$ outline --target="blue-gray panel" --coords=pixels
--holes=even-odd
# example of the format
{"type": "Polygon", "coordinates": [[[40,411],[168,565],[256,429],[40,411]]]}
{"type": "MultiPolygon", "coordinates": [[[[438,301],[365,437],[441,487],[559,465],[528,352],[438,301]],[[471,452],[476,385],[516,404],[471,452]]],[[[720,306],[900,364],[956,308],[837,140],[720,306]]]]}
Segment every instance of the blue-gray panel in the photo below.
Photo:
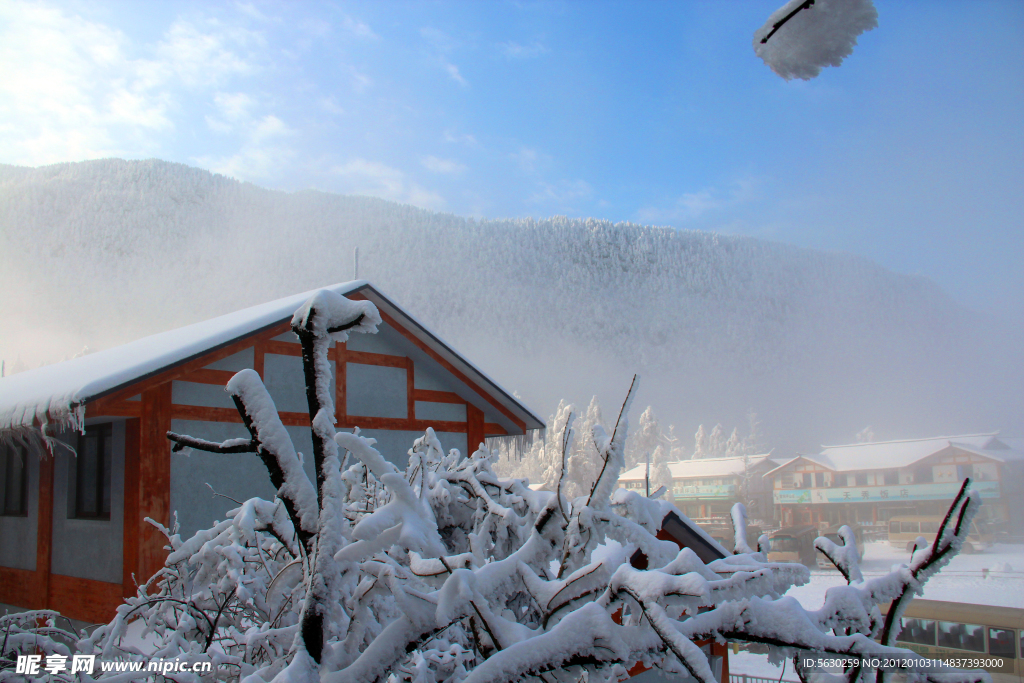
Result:
{"type": "Polygon", "coordinates": [[[414,363],[414,388],[421,389],[453,392],[464,385],[456,380],[449,372],[433,361],[424,362],[418,359],[414,363]]]}
{"type": "Polygon", "coordinates": [[[250,347],[219,361],[209,364],[206,368],[210,369],[230,371],[237,371],[248,368],[252,368],[254,364],[254,350],[250,347]]]}
{"type": "Polygon", "coordinates": [[[374,334],[355,333],[350,335],[346,346],[348,350],[370,352],[391,355],[408,356],[410,349],[415,347],[398,332],[386,323],[382,323],[378,328],[378,332],[374,334]]]}
{"type": "Polygon", "coordinates": [[[235,408],[232,397],[228,394],[224,386],[200,383],[179,381],[172,381],[172,403],[180,405],[186,405],[212,407],[235,408]]]}
{"type": "MultiPolygon", "coordinates": [[[[28,513],[27,517],[0,516],[0,566],[35,571],[38,512],[39,472],[39,453],[33,452],[28,455],[27,509],[28,513]]],[[[0,473],[1,479],[4,473],[0,473]]]]}
{"type": "Polygon", "coordinates": [[[462,404],[444,403],[417,401],[415,404],[416,418],[424,420],[454,421],[463,422],[467,421],[466,405],[462,404]]]}
{"type": "Polygon", "coordinates": [[[407,396],[406,369],[398,368],[347,363],[346,413],[351,416],[406,418],[408,413],[407,396]]]}
{"type": "Polygon", "coordinates": [[[299,340],[297,335],[293,332],[289,331],[277,336],[273,338],[272,337],[273,341],[280,341],[285,342],[294,343],[298,344],[299,340]]]}
{"type": "MultiPolygon", "coordinates": [[[[189,455],[181,452],[171,454],[171,512],[176,513],[182,539],[189,538],[197,531],[211,527],[215,521],[225,519],[228,511],[238,506],[234,499],[241,502],[256,496],[272,501],[275,492],[264,464],[255,454],[236,454],[222,455],[193,450],[189,455]]],[[[247,438],[249,434],[242,424],[233,424],[198,421],[172,420],[172,431],[216,442],[236,438],[247,438]]]]}
{"type": "MultiPolygon", "coordinates": [[[[303,366],[301,357],[272,354],[266,354],[264,358],[264,383],[278,410],[285,412],[299,412],[308,413],[308,404],[306,399],[303,366]]],[[[330,360],[331,372],[331,395],[334,396],[334,362],[330,360]]]]}
{"type": "MultiPolygon", "coordinates": [[[[69,518],[69,487],[74,479],[74,456],[62,448],[56,455],[54,478],[54,502],[51,571],[57,574],[120,584],[123,577],[122,548],[123,540],[123,489],[125,426],[124,420],[112,421],[111,504],[110,520],[98,520],[69,518]]],[[[68,434],[67,441],[77,444],[76,434],[68,434]]]]}

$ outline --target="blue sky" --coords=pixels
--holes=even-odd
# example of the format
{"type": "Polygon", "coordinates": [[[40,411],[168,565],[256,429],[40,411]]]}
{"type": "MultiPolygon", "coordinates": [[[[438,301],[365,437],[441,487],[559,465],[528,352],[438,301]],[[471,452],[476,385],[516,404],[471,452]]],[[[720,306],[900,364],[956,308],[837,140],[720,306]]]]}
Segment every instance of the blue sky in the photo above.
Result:
{"type": "Polygon", "coordinates": [[[785,82],[753,54],[751,35],[782,2],[418,2],[326,3],[98,2],[28,3],[0,0],[0,162],[31,166],[104,157],[159,158],[209,169],[270,188],[370,194],[460,215],[492,218],[563,215],[718,231],[864,255],[891,269],[929,276],[961,302],[1020,323],[1024,312],[1024,2],[876,1],[880,27],[862,35],[853,56],[810,82],[785,82]]]}

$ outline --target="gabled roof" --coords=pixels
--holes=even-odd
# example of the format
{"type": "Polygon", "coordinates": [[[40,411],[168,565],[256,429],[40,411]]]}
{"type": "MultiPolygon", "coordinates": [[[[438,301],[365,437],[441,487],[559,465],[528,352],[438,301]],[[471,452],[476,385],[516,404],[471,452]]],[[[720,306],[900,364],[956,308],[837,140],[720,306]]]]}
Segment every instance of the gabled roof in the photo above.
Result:
{"type": "Polygon", "coordinates": [[[399,307],[364,280],[356,280],[298,294],[248,308],[184,327],[150,336],[116,347],[66,361],[30,370],[0,379],[0,430],[46,422],[78,423],[83,405],[168,369],[184,363],[290,320],[297,309],[319,289],[327,289],[342,295],[360,294],[401,325],[417,339],[450,364],[523,422],[527,430],[543,428],[545,423],[509,393],[455,351],[435,333],[399,307]]]}
{"type": "Polygon", "coordinates": [[[889,469],[909,466],[948,448],[955,447],[1001,462],[1017,458],[1019,454],[1010,449],[997,438],[997,433],[989,433],[905,440],[851,444],[838,446],[823,446],[822,453],[800,455],[785,462],[764,475],[768,476],[802,459],[838,472],[889,469]]]}
{"type": "MultiPolygon", "coordinates": [[[[773,466],[776,462],[770,453],[746,456],[735,456],[684,460],[667,463],[670,471],[674,479],[681,479],[701,477],[713,477],[736,476],[744,473],[746,467],[754,468],[766,464],[773,466]]],[[[619,480],[643,480],[646,473],[646,464],[641,464],[621,474],[619,480]]]]}

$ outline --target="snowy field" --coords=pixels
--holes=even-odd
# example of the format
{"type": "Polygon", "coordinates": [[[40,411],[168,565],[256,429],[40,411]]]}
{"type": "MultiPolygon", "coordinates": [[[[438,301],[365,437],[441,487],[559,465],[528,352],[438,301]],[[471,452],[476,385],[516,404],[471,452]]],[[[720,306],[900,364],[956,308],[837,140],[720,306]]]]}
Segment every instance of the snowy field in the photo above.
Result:
{"type": "MultiPolygon", "coordinates": [[[[924,597],[927,599],[1024,608],[1024,545],[998,544],[983,552],[971,555],[960,555],[926,584],[924,597]]],[[[767,656],[746,652],[729,656],[730,676],[745,675],[793,681],[797,680],[791,664],[787,664],[785,672],[781,668],[768,663],[767,656]]],[[[821,608],[827,588],[845,583],[838,571],[813,569],[810,583],[790,590],[787,595],[797,598],[806,609],[821,608]]],[[[861,565],[865,577],[877,576],[888,572],[893,565],[908,562],[909,554],[905,550],[894,548],[885,543],[867,543],[861,565]]]]}

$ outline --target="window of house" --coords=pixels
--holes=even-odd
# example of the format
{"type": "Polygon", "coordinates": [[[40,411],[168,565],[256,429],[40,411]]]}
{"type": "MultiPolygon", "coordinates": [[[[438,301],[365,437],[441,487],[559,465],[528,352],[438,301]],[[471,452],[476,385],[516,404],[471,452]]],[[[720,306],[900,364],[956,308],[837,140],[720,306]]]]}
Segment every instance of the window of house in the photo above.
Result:
{"type": "Polygon", "coordinates": [[[962,481],[967,477],[974,478],[974,469],[972,464],[966,464],[964,465],[957,465],[957,475],[958,481],[962,481]]]}
{"type": "Polygon", "coordinates": [[[855,475],[855,486],[868,486],[868,473],[859,473],[855,475]]]}
{"type": "Polygon", "coordinates": [[[835,473],[832,477],[832,483],[833,487],[847,487],[847,474],[835,473]]]}
{"type": "Polygon", "coordinates": [[[915,483],[929,483],[933,482],[933,468],[930,466],[922,466],[914,470],[913,479],[915,483]]]}
{"type": "Polygon", "coordinates": [[[815,486],[820,488],[825,486],[824,472],[816,472],[814,476],[815,480],[815,486]]]}
{"type": "Polygon", "coordinates": [[[810,488],[812,480],[810,473],[803,473],[802,478],[802,482],[803,488],[810,488]]]}
{"type": "Polygon", "coordinates": [[[995,656],[1003,657],[1007,657],[1011,659],[1016,658],[1016,635],[1013,629],[1006,629],[988,628],[989,642],[989,653],[995,656]]]}
{"type": "Polygon", "coordinates": [[[932,620],[905,618],[903,620],[903,628],[897,640],[903,641],[903,642],[934,646],[936,642],[936,622],[932,620]]]}
{"type": "Polygon", "coordinates": [[[887,485],[899,485],[899,477],[897,471],[886,471],[883,476],[884,484],[887,485]]]}
{"type": "Polygon", "coordinates": [[[69,501],[68,510],[74,518],[110,520],[111,494],[111,440],[112,426],[108,424],[88,426],[84,435],[80,435],[78,442],[77,456],[72,459],[73,476],[69,477],[69,501]]]}
{"type": "Polygon", "coordinates": [[[2,500],[0,507],[0,515],[5,516],[27,516],[28,506],[28,469],[27,450],[11,445],[0,445],[0,474],[3,478],[0,493],[2,500]]]}

